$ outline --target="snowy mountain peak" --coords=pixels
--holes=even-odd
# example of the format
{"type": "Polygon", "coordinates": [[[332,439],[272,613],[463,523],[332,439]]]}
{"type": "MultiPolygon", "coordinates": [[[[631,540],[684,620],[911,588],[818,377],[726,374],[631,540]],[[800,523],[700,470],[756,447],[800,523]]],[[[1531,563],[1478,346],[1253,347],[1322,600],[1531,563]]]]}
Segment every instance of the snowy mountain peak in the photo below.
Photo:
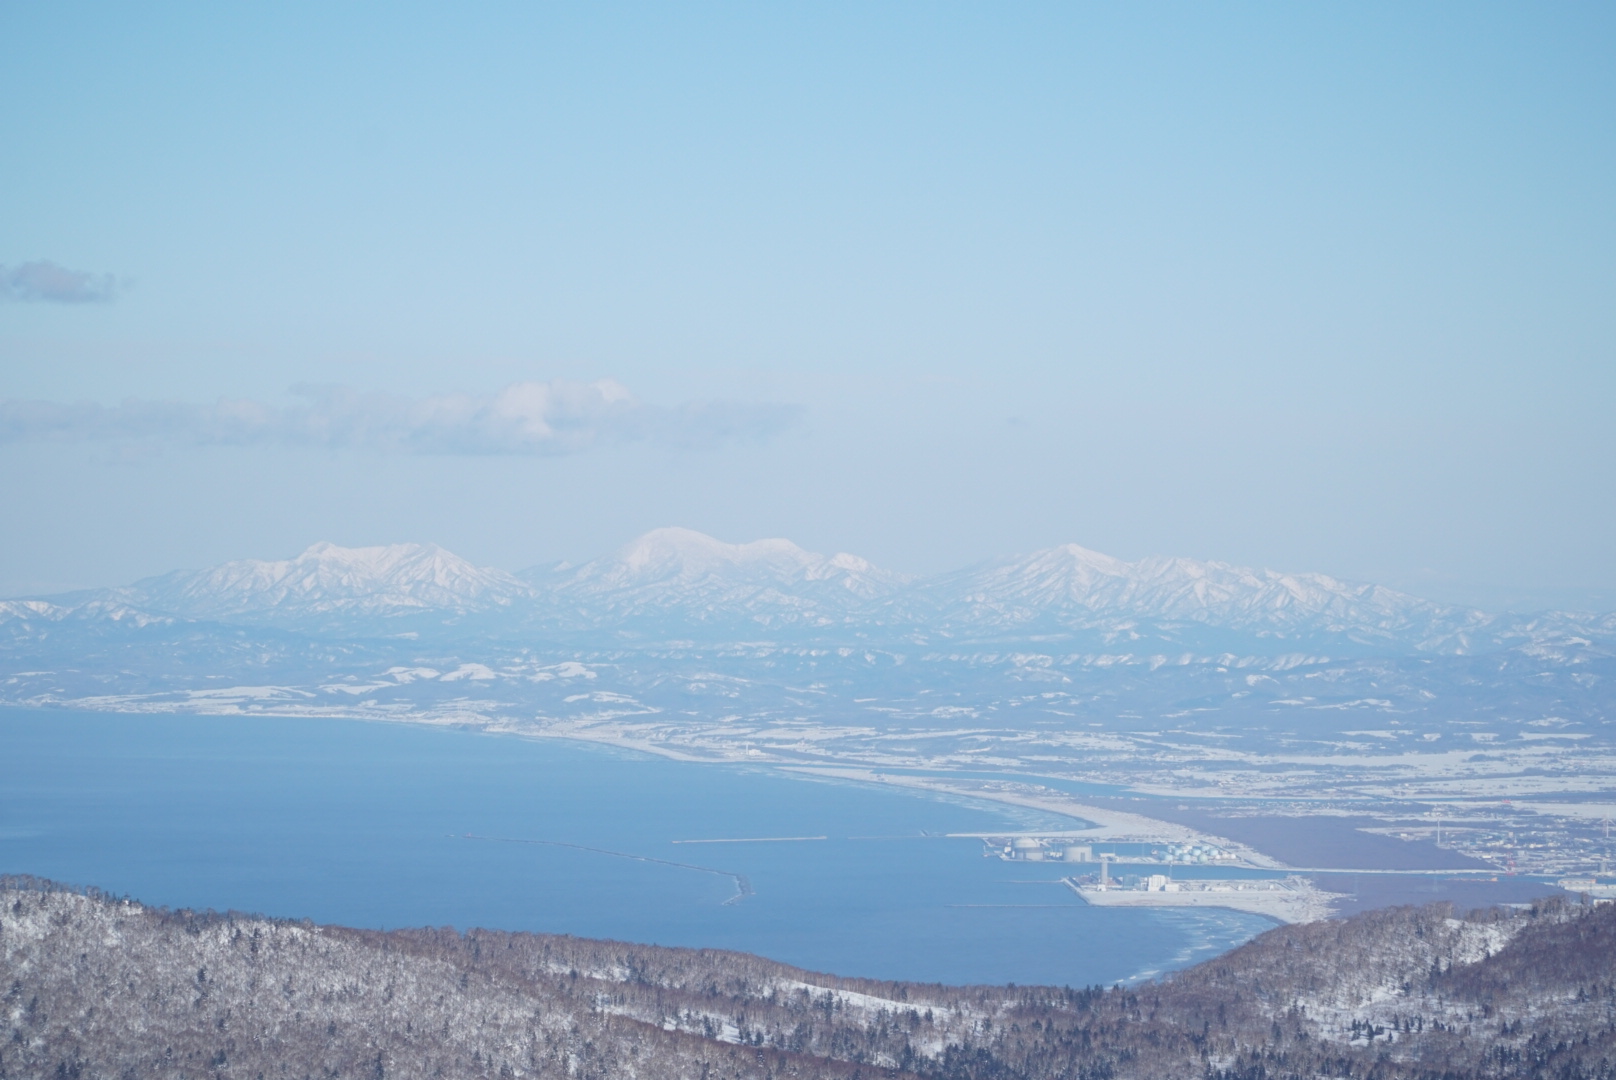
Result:
{"type": "Polygon", "coordinates": [[[824,559],[785,539],[765,539],[742,544],[729,544],[694,530],[676,527],[666,527],[653,530],[630,542],[612,555],[588,564],[589,572],[639,580],[666,578],[672,576],[686,579],[711,573],[761,571],[789,577],[795,576],[824,559]]]}
{"type": "Polygon", "coordinates": [[[425,610],[468,611],[503,605],[532,592],[525,584],[503,571],[477,567],[435,544],[404,544],[351,548],[320,541],[290,560],[237,560],[196,572],[181,571],[136,583],[129,592],[148,606],[193,617],[214,618],[260,614],[290,615],[333,614],[393,615],[425,610]]]}
{"type": "Polygon", "coordinates": [[[1074,544],[1065,544],[1000,564],[1001,577],[1007,585],[1016,581],[1020,588],[1043,594],[1047,600],[1063,595],[1074,596],[1085,594],[1108,580],[1128,577],[1130,570],[1128,563],[1074,544]]]}
{"type": "Polygon", "coordinates": [[[699,616],[724,614],[768,622],[778,617],[819,622],[840,616],[853,603],[892,592],[905,582],[904,577],[878,569],[862,558],[844,553],[830,557],[807,551],[789,540],[774,538],[733,545],[691,529],[672,527],[650,531],[606,557],[589,562],[561,578],[553,587],[559,595],[580,606],[622,614],[686,609],[699,616]]]}
{"type": "Polygon", "coordinates": [[[1522,621],[1427,601],[1379,586],[1346,582],[1321,573],[1289,573],[1179,557],[1150,557],[1129,562],[1070,543],[916,582],[846,552],[826,557],[779,538],[733,544],[686,528],[660,528],[584,565],[557,564],[524,572],[524,580],[499,570],[478,567],[434,544],[347,547],[321,542],[286,560],[236,560],[200,571],[179,571],[127,587],[0,605],[0,625],[17,629],[86,619],[125,625],[175,618],[268,623],[323,632],[353,632],[362,620],[371,620],[366,632],[392,632],[376,622],[411,613],[456,621],[462,614],[506,612],[508,616],[477,621],[479,633],[598,633],[686,640],[802,630],[921,641],[934,635],[964,641],[1050,640],[1075,635],[1110,645],[1148,639],[1168,643],[1272,640],[1276,647],[1306,639],[1423,652],[1467,652],[1525,641],[1551,647],[1616,634],[1616,621],[1550,616],[1522,621]]]}
{"type": "Polygon", "coordinates": [[[874,573],[878,572],[876,567],[863,558],[847,553],[838,553],[829,559],[827,565],[851,573],[874,573]]]}
{"type": "Polygon", "coordinates": [[[1487,615],[1436,604],[1378,586],[1349,583],[1319,573],[1287,573],[1177,557],[1150,557],[1129,563],[1070,543],[934,579],[919,590],[922,609],[915,613],[922,622],[940,619],[949,626],[1004,633],[1039,625],[1089,629],[1129,619],[1189,622],[1266,634],[1335,633],[1364,639],[1413,639],[1426,646],[1449,644],[1468,631],[1488,624],[1487,615]]]}

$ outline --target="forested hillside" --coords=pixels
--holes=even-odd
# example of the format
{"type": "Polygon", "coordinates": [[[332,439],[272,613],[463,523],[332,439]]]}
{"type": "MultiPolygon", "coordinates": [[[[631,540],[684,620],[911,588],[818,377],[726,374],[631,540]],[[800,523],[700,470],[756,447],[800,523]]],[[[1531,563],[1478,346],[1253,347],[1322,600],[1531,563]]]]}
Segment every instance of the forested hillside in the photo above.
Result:
{"type": "Polygon", "coordinates": [[[0,878],[0,1077],[564,1077],[581,1078],[898,1077],[958,1078],[1353,1077],[1371,1078],[1616,1077],[1616,907],[1550,903],[1522,912],[1487,911],[1458,918],[1446,907],[1404,908],[1271,931],[1230,954],[1162,982],[1134,988],[956,987],[863,981],[813,974],[748,955],[479,930],[362,931],[242,915],[167,911],[26,878],[0,878]]]}

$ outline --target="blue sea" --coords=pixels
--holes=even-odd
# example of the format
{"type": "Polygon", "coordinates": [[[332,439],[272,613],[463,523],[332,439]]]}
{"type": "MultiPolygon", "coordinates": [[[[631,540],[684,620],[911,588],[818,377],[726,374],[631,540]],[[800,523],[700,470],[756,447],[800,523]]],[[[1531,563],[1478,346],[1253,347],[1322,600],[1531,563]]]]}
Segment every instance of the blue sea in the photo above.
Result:
{"type": "Polygon", "coordinates": [[[172,907],[230,909],[365,927],[478,926],[748,951],[820,972],[929,982],[1106,985],[1169,971],[1229,949],[1272,924],[1249,914],[1090,908],[1059,882],[1061,868],[983,858],[981,842],[942,833],[1073,827],[1070,820],[996,804],[801,776],[765,767],[686,763],[590,744],[407,725],[315,719],[125,715],[48,710],[0,710],[0,872],[33,874],[172,907]]]}

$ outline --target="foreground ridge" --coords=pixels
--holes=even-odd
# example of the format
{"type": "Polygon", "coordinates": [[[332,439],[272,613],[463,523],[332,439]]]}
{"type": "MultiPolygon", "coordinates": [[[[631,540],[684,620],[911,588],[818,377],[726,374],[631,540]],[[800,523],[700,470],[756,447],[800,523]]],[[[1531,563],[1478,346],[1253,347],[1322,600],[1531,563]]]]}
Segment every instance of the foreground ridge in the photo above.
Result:
{"type": "Polygon", "coordinates": [[[1400,908],[1273,930],[1230,954],[1159,983],[1132,988],[953,987],[826,977],[744,954],[482,930],[367,931],[244,915],[170,911],[26,877],[0,878],[0,1077],[375,1076],[420,1077],[930,1077],[969,1080],[1000,1078],[1290,1077],[1601,1078],[1616,1076],[1616,905],[1589,906],[1550,901],[1521,912],[1491,910],[1456,918],[1450,907],[1400,908]]]}

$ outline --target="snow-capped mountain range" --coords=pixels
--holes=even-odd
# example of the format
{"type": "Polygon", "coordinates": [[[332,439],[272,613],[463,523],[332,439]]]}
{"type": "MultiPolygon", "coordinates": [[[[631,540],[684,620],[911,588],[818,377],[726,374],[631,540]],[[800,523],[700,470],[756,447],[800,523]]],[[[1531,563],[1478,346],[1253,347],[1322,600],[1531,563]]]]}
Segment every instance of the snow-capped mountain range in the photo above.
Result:
{"type": "Polygon", "coordinates": [[[142,581],[116,592],[131,605],[196,619],[226,620],[266,616],[286,620],[332,615],[390,616],[429,611],[460,613],[507,606],[532,594],[519,578],[500,570],[477,567],[435,544],[411,544],[349,548],[321,542],[289,560],[235,560],[201,571],[178,571],[142,581]]]}
{"type": "Polygon", "coordinates": [[[1071,543],[945,575],[923,583],[891,604],[903,622],[960,630],[1054,633],[1062,629],[1116,627],[1130,620],[1191,623],[1261,635],[1336,634],[1365,640],[1402,640],[1428,648],[1467,647],[1467,636],[1488,632],[1499,620],[1482,612],[1434,603],[1377,585],[1348,583],[1320,573],[1288,573],[1185,558],[1150,557],[1129,563],[1071,543]]]}
{"type": "Polygon", "coordinates": [[[840,552],[830,557],[807,551],[785,539],[768,539],[733,545],[685,528],[661,528],[645,534],[611,554],[576,567],[537,568],[520,575],[556,607],[576,611],[589,620],[622,621],[673,616],[698,623],[749,620],[761,627],[788,623],[823,627],[843,620],[869,602],[893,594],[908,583],[908,577],[876,568],[860,557],[840,552]]]}
{"type": "Polygon", "coordinates": [[[538,567],[516,575],[474,565],[435,544],[350,548],[320,542],[286,561],[238,560],[200,571],[178,571],[118,589],[0,604],[0,622],[31,624],[73,618],[166,619],[276,625],[316,632],[365,628],[377,632],[467,620],[491,633],[547,635],[635,630],[658,637],[759,637],[800,634],[859,639],[1010,641],[1082,633],[1128,638],[1219,632],[1288,647],[1299,640],[1320,638],[1411,651],[1458,653],[1535,641],[1616,634],[1616,620],[1556,616],[1525,620],[1429,602],[1376,585],[1347,583],[1318,573],[1284,573],[1181,558],[1152,557],[1130,563],[1069,544],[928,579],[914,580],[848,554],[819,555],[779,538],[732,545],[688,529],[666,528],[649,532],[609,555],[577,566],[538,567]]]}

